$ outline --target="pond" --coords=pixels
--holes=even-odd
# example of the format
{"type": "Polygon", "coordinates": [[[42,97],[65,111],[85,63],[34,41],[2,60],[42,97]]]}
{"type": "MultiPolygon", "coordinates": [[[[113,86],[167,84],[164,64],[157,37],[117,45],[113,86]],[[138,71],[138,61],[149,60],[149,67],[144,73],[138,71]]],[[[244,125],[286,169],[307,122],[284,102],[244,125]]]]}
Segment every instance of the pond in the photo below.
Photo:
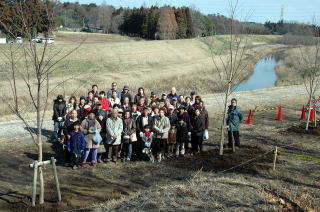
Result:
{"type": "Polygon", "coordinates": [[[234,91],[247,91],[266,88],[274,87],[277,79],[276,70],[275,71],[276,66],[283,63],[284,62],[278,58],[280,57],[274,56],[268,58],[262,59],[258,61],[254,68],[254,72],[249,77],[234,88],[234,91]]]}

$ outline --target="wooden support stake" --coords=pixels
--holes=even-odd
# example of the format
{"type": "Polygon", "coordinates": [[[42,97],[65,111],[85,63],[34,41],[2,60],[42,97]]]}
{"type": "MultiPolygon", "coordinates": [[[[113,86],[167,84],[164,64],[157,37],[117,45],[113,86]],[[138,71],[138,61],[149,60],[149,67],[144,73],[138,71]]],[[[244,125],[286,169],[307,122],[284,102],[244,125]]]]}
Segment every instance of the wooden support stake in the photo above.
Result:
{"type": "Polygon", "coordinates": [[[275,169],[276,163],[278,150],[277,149],[277,145],[275,148],[274,155],[273,168],[274,171],[275,169]]]}
{"type": "Polygon", "coordinates": [[[61,197],[60,186],[59,184],[57,172],[56,166],[55,162],[56,164],[56,159],[55,161],[54,157],[51,157],[51,162],[53,170],[55,180],[56,184],[57,192],[58,196],[58,200],[59,202],[61,201],[61,197]]]}
{"type": "Polygon", "coordinates": [[[230,133],[231,133],[232,145],[232,150],[234,154],[235,151],[235,140],[233,134],[232,127],[233,126],[229,125],[230,133]]]}
{"type": "Polygon", "coordinates": [[[35,161],[33,164],[34,172],[33,181],[32,196],[32,206],[35,206],[36,201],[37,187],[37,178],[38,174],[37,176],[38,172],[38,161],[35,161]]]}

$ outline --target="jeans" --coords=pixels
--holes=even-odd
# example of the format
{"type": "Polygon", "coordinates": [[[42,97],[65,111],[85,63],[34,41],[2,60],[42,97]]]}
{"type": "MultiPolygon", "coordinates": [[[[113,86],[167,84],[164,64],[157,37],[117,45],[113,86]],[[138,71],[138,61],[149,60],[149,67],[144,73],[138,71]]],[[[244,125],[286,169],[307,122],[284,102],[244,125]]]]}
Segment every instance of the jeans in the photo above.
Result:
{"type": "Polygon", "coordinates": [[[91,148],[93,149],[86,148],[85,151],[84,156],[83,163],[86,163],[87,161],[87,159],[89,155],[89,154],[91,150],[92,156],[92,163],[96,163],[97,161],[97,153],[98,149],[96,148],[91,148]]]}
{"type": "Polygon", "coordinates": [[[131,159],[132,153],[132,143],[127,142],[129,143],[123,143],[123,150],[122,148],[123,154],[123,158],[127,158],[131,159]]]}
{"type": "Polygon", "coordinates": [[[54,121],[54,130],[52,138],[53,141],[58,141],[59,138],[61,138],[61,135],[64,122],[62,122],[54,121]]]}

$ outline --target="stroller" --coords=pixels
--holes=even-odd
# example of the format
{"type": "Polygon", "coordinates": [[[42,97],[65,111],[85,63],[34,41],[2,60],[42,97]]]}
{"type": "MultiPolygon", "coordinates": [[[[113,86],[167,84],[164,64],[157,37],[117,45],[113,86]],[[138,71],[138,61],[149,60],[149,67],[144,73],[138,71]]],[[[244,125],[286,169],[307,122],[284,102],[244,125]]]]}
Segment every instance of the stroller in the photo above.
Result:
{"type": "Polygon", "coordinates": [[[142,152],[143,158],[144,158],[149,161],[153,163],[154,163],[154,157],[152,151],[153,136],[153,132],[147,133],[145,133],[141,132],[140,135],[141,138],[143,143],[142,146],[142,152]]]}

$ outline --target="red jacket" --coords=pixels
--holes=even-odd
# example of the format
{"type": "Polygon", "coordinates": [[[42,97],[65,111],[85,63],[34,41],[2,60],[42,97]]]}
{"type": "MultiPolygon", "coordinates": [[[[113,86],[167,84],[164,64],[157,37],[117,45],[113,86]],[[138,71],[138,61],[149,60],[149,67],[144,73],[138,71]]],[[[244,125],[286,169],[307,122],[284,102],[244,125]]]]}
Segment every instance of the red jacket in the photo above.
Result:
{"type": "Polygon", "coordinates": [[[109,104],[110,106],[108,99],[104,98],[99,98],[99,100],[102,104],[102,110],[109,111],[110,109],[109,104]]]}

